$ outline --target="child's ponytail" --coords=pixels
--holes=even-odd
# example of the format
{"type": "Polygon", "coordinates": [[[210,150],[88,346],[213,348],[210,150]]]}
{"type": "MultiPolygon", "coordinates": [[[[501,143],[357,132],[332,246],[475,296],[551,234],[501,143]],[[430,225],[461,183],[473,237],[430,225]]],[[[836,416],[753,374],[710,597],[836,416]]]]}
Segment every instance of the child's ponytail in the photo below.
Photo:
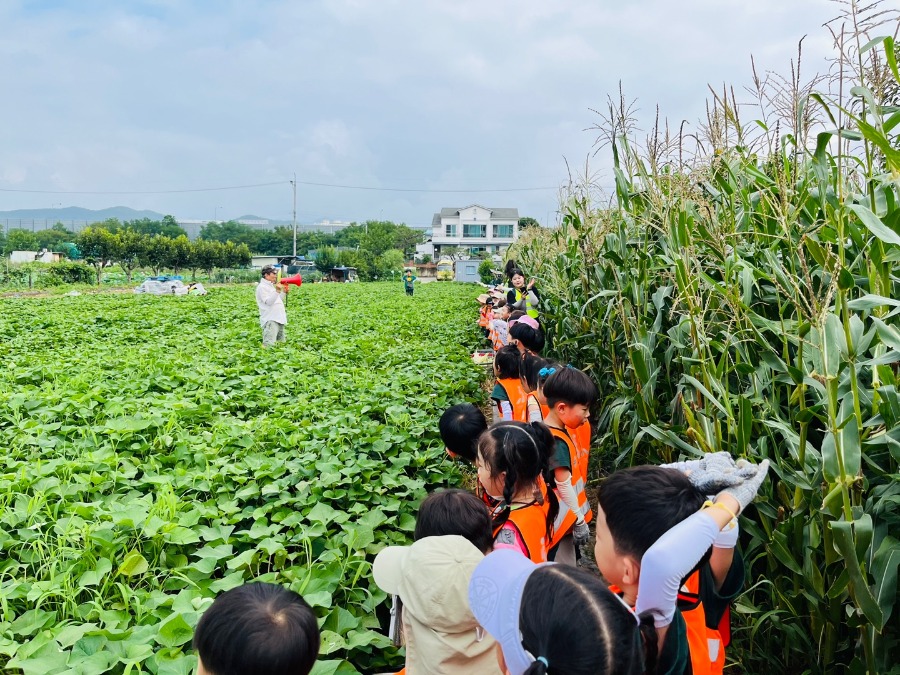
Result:
{"type": "MultiPolygon", "coordinates": [[[[546,437],[552,437],[544,424],[529,425],[519,422],[500,422],[489,428],[480,438],[478,444],[478,453],[492,477],[506,472],[501,502],[492,514],[492,524],[495,534],[509,519],[512,504],[517,491],[529,483],[534,483],[545,471],[549,456],[546,447],[546,437]]],[[[558,509],[554,494],[551,498],[551,509],[555,509],[551,525],[558,509]]]]}
{"type": "Polygon", "coordinates": [[[644,675],[655,675],[657,671],[659,647],[658,642],[658,633],[651,612],[641,612],[639,627],[640,634],[644,651],[644,675]]]}
{"type": "Polygon", "coordinates": [[[541,473],[547,486],[547,497],[549,504],[547,516],[546,535],[548,540],[552,538],[554,524],[559,511],[559,502],[555,490],[556,485],[554,473],[550,467],[550,460],[553,452],[554,442],[552,433],[546,424],[539,422],[534,422],[530,425],[535,437],[540,454],[540,465],[541,473]]]}

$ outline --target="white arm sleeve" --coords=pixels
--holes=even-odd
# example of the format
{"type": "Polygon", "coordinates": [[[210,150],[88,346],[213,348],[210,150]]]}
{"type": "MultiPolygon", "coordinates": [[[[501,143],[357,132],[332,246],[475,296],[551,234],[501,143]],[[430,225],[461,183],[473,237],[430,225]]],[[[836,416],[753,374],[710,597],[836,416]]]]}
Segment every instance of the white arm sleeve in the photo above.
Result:
{"type": "Polygon", "coordinates": [[[499,404],[501,416],[502,420],[513,420],[513,412],[511,404],[509,401],[500,401],[499,404]]]}
{"type": "Polygon", "coordinates": [[[713,544],[719,532],[719,525],[706,511],[698,511],[669,530],[647,550],[641,560],[640,576],[635,614],[650,610],[654,618],[656,627],[661,628],[669,625],[674,617],[678,593],[682,579],[688,574],[713,544]]]}
{"type": "Polygon", "coordinates": [[[557,481],[556,486],[560,498],[568,507],[572,511],[576,514],[576,523],[583,522],[583,517],[578,508],[578,501],[576,493],[571,481],[571,476],[563,482],[557,481]]]}
{"type": "Polygon", "coordinates": [[[718,534],[714,542],[714,548],[731,549],[736,547],[739,536],[739,528],[737,519],[732,519],[718,534]]]}

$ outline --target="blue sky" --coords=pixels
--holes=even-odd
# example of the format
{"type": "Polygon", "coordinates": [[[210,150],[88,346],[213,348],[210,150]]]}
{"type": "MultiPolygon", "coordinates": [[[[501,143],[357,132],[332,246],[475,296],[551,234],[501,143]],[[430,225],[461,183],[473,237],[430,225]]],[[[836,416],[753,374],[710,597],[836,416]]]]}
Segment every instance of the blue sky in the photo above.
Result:
{"type": "MultiPolygon", "coordinates": [[[[559,186],[566,178],[566,162],[582,167],[596,136],[587,130],[621,79],[627,98],[637,98],[641,125],[649,129],[656,107],[676,125],[684,118],[694,125],[703,116],[708,84],[733,83],[739,91],[750,81],[750,54],[761,68],[787,73],[799,39],[805,35],[805,68],[824,70],[831,39],[822,24],[838,12],[829,0],[755,0],[751,2],[644,0],[609,2],[578,0],[340,0],[191,2],[187,0],[146,0],[142,2],[7,0],[0,4],[0,188],[7,190],[52,190],[76,192],[161,191],[278,182],[275,186],[231,191],[112,195],[0,192],[0,210],[62,206],[147,208],[185,218],[234,217],[248,213],[279,219],[290,219],[292,173],[300,181],[376,187],[457,190],[559,186]]],[[[557,190],[508,193],[408,193],[299,186],[297,220],[382,218],[425,225],[443,205],[517,206],[522,214],[553,221],[557,207],[557,190]]],[[[609,184],[608,151],[590,160],[601,184],[609,184]]]]}

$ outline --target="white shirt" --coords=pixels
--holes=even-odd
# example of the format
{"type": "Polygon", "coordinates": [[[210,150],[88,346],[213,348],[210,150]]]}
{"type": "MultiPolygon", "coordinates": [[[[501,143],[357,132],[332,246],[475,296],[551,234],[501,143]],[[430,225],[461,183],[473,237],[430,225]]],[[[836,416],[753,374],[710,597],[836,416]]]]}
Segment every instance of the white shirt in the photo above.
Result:
{"type": "Polygon", "coordinates": [[[263,327],[267,322],[273,321],[285,326],[287,322],[285,306],[283,301],[284,293],[279,293],[275,288],[273,283],[263,278],[258,285],[256,291],[256,299],[260,315],[260,322],[263,327]]]}

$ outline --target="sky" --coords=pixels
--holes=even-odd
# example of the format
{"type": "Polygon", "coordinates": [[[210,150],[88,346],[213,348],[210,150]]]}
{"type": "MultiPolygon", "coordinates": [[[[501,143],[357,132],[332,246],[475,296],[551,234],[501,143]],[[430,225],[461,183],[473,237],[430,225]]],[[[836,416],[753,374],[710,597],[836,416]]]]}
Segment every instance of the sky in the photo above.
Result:
{"type": "Polygon", "coordinates": [[[832,38],[822,25],[839,12],[832,0],[218,0],[2,0],[0,9],[0,209],[128,206],[193,219],[233,218],[248,214],[290,221],[293,175],[297,179],[297,221],[382,219],[422,226],[443,206],[515,207],[544,224],[557,220],[559,186],[567,181],[567,166],[583,167],[587,158],[600,185],[611,184],[609,150],[593,155],[597,114],[621,83],[627,99],[636,99],[640,127],[650,128],[656,108],[676,126],[682,119],[695,126],[703,115],[709,84],[733,83],[738,90],[751,81],[750,55],[760,69],[787,73],[802,36],[806,69],[824,68],[832,38]],[[307,184],[318,183],[379,189],[350,189],[307,184]]]}

